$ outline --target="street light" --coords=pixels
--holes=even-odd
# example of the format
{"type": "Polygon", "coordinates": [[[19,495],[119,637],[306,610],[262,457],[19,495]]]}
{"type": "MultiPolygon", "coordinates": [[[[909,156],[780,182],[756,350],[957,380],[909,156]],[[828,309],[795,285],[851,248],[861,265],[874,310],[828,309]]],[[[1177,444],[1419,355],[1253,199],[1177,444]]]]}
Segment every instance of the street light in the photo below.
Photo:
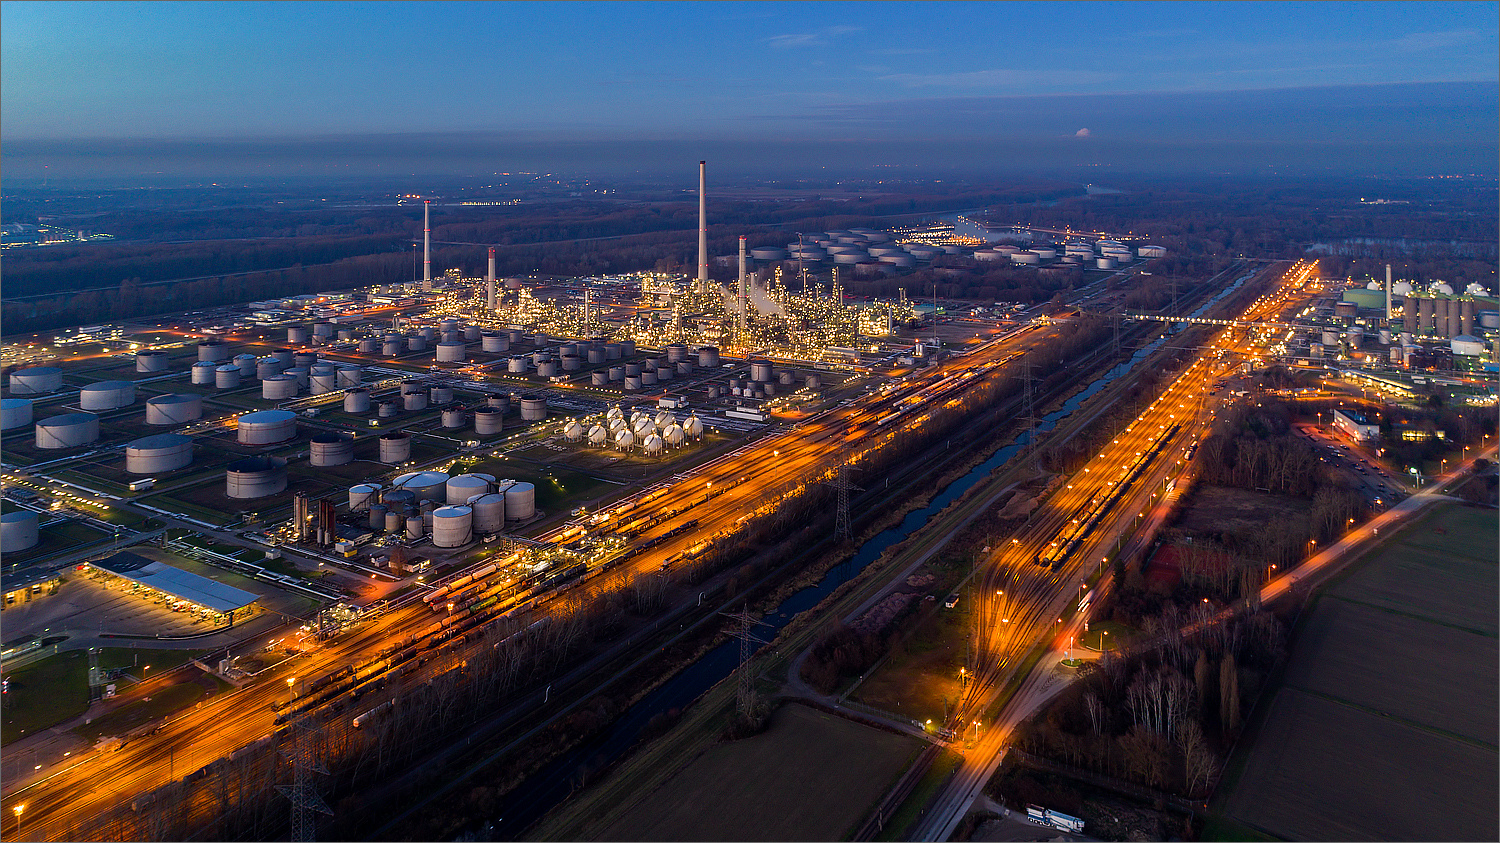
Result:
{"type": "Polygon", "coordinates": [[[17,820],[16,838],[21,840],[21,828],[22,816],[25,808],[25,804],[19,804],[12,807],[17,820]]]}

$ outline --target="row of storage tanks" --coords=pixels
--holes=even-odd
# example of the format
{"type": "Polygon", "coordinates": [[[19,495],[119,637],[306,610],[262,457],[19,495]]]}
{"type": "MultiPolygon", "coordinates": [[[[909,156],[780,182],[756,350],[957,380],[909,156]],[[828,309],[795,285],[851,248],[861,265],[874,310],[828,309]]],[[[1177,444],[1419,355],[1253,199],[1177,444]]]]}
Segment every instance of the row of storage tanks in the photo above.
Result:
{"type": "Polygon", "coordinates": [[[608,411],[603,421],[595,423],[585,429],[584,423],[576,419],[568,422],[564,428],[564,436],[571,443],[581,443],[586,437],[589,444],[595,447],[603,447],[612,444],[617,448],[628,450],[639,447],[649,455],[659,454],[667,447],[676,447],[703,435],[704,425],[695,413],[679,423],[674,415],[664,410],[658,411],[654,417],[638,409],[627,420],[622,410],[616,405],[608,411]]]}
{"type": "Polygon", "coordinates": [[[1051,244],[1038,244],[1025,249],[1010,245],[1000,245],[975,251],[972,257],[981,262],[1009,262],[1016,265],[1036,265],[1061,259],[1062,264],[1104,269],[1111,269],[1139,258],[1144,259],[1164,257],[1168,251],[1163,247],[1152,245],[1138,246],[1133,254],[1130,247],[1114,241],[1101,241],[1097,246],[1090,243],[1070,243],[1061,247],[1051,244]]]}
{"type": "Polygon", "coordinates": [[[389,488],[374,484],[360,484],[349,488],[349,509],[351,513],[367,512],[370,529],[403,533],[414,539],[429,533],[436,547],[458,547],[469,543],[475,535],[489,535],[501,532],[507,523],[524,521],[536,516],[534,484],[475,473],[451,476],[443,472],[425,471],[400,475],[389,488]]]}

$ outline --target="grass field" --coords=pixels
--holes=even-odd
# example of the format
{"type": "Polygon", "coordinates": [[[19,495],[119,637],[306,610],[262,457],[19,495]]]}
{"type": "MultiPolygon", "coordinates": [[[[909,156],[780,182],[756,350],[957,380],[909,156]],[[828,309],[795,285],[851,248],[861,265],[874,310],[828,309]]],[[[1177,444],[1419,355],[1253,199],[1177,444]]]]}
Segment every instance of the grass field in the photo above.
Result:
{"type": "Polygon", "coordinates": [[[155,719],[167,716],[210,697],[232,686],[195,669],[192,674],[182,681],[153,692],[146,698],[132,701],[74,729],[74,733],[91,742],[107,736],[124,734],[155,719]]]}
{"type": "Polygon", "coordinates": [[[970,614],[962,609],[944,609],[938,600],[938,609],[919,623],[906,640],[894,646],[888,658],[858,686],[850,698],[899,716],[920,721],[944,722],[948,710],[962,694],[958,669],[964,665],[965,647],[970,626],[970,614]]]}
{"type": "Polygon", "coordinates": [[[1298,625],[1284,675],[1238,748],[1214,804],[1231,826],[1237,822],[1286,839],[1357,840],[1494,840],[1500,837],[1500,757],[1495,713],[1500,707],[1500,648],[1497,644],[1495,513],[1491,510],[1449,505],[1422,518],[1326,586],[1298,625]]]}
{"type": "Polygon", "coordinates": [[[877,730],[791,703],[777,711],[770,729],[761,735],[711,748],[599,835],[603,840],[835,840],[847,837],[922,748],[918,740],[877,730]]]}
{"type": "Polygon", "coordinates": [[[9,691],[3,695],[3,718],[0,722],[0,739],[6,744],[81,715],[88,709],[88,657],[83,651],[70,651],[51,656],[16,670],[6,672],[10,682],[9,691]]]}

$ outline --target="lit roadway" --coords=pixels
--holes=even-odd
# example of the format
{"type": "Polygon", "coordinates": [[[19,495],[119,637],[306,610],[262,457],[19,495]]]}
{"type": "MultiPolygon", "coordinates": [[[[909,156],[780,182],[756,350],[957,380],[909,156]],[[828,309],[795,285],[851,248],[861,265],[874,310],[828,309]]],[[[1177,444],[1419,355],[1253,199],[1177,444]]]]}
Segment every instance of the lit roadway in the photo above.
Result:
{"type": "MultiPolygon", "coordinates": [[[[970,657],[961,677],[968,683],[964,698],[948,727],[980,737],[918,828],[913,839],[944,839],[998,764],[1008,743],[1010,728],[1059,688],[1046,657],[1023,684],[1001,716],[1000,729],[982,720],[984,712],[993,705],[1015,667],[1038,642],[1048,643],[1050,651],[1068,648],[1080,625],[1060,620],[1086,591],[1088,579],[1104,574],[1113,543],[1138,522],[1165,490],[1169,476],[1182,474],[1185,452],[1207,431],[1213,414],[1208,401],[1217,381],[1230,375],[1241,361],[1253,356],[1257,339],[1245,328],[1225,327],[1218,330],[1156,400],[1064,484],[1055,490],[1012,538],[993,550],[974,582],[975,620],[970,657]]],[[[1302,300],[1312,264],[1297,264],[1287,271],[1278,290],[1261,297],[1247,308],[1242,319],[1251,322],[1273,316],[1302,300]]]]}
{"type": "MultiPolygon", "coordinates": [[[[477,629],[505,611],[536,602],[536,591],[518,586],[516,564],[506,565],[499,552],[488,552],[468,570],[501,564],[466,591],[452,590],[464,598],[484,594],[493,598],[483,612],[446,614],[446,599],[427,604],[410,598],[351,631],[259,676],[252,684],[220,696],[161,725],[154,733],[131,739],[116,751],[90,753],[78,762],[5,797],[3,819],[13,821],[14,807],[24,805],[24,835],[46,839],[73,839],[90,818],[273,733],[278,726],[276,709],[288,701],[291,691],[348,666],[361,683],[391,672],[393,661],[422,652],[404,663],[402,682],[411,684],[453,667],[462,657],[463,637],[433,646],[456,633],[477,629]]],[[[1018,329],[898,383],[805,420],[787,432],[765,438],[719,458],[675,482],[615,506],[600,530],[628,530],[632,546],[659,541],[614,570],[589,572],[622,587],[629,575],[653,572],[675,563],[713,537],[731,534],[759,509],[769,509],[776,497],[831,476],[840,459],[851,459],[902,424],[919,424],[933,408],[957,403],[967,389],[991,376],[1010,376],[1008,363],[1055,327],[1034,326],[1018,329]]],[[[365,696],[345,713],[352,716],[392,696],[390,691],[365,696]]],[[[579,528],[570,526],[543,538],[558,543],[575,540],[579,528]]],[[[341,679],[328,685],[331,690],[353,685],[341,679]]]]}

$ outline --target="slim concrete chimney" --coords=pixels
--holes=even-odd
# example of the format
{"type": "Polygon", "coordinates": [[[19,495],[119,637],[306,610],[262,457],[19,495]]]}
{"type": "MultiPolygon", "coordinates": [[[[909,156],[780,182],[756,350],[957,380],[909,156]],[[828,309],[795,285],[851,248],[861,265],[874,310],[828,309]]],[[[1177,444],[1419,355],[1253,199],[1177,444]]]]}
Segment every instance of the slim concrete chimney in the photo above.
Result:
{"type": "Polygon", "coordinates": [[[746,328],[747,311],[746,280],[746,251],[747,237],[742,235],[739,239],[738,288],[738,303],[739,311],[738,326],[742,343],[746,328]]]}
{"type": "Polygon", "coordinates": [[[429,211],[430,205],[430,200],[424,200],[424,264],[423,275],[424,289],[430,288],[431,284],[430,227],[429,211]]]}
{"type": "Polygon", "coordinates": [[[488,252],[488,264],[486,280],[487,310],[493,312],[496,308],[496,268],[495,247],[489,247],[488,252]]]}
{"type": "Polygon", "coordinates": [[[707,292],[709,283],[708,269],[706,207],[706,161],[700,161],[699,184],[699,229],[698,252],[698,284],[700,291],[707,292]]]}
{"type": "Polygon", "coordinates": [[[1390,264],[1386,264],[1386,277],[1385,290],[1386,310],[1385,317],[1388,321],[1393,318],[1392,309],[1392,272],[1390,264]]]}

